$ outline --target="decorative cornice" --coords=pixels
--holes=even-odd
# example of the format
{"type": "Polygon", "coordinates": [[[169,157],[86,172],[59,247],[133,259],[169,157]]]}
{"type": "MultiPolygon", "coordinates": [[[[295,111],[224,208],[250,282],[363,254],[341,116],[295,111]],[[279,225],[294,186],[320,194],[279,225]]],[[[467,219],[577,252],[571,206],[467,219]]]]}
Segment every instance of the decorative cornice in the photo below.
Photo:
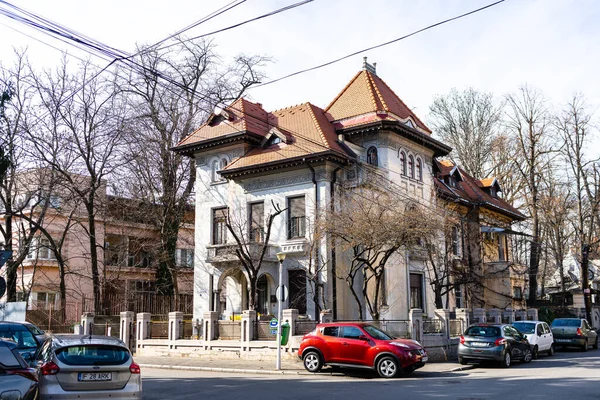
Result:
{"type": "Polygon", "coordinates": [[[288,186],[312,182],[312,178],[311,174],[305,174],[301,175],[287,177],[280,177],[276,179],[260,180],[241,184],[245,190],[250,192],[254,191],[267,189],[284,186],[288,186]]]}

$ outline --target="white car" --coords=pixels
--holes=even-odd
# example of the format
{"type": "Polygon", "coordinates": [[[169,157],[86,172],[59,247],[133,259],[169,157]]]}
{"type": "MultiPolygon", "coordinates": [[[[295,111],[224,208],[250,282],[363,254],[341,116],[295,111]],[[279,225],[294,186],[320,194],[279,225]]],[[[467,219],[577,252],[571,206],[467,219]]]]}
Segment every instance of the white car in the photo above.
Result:
{"type": "Polygon", "coordinates": [[[531,346],[533,358],[537,359],[540,352],[546,352],[549,356],[553,355],[555,350],[553,334],[547,323],[540,321],[518,321],[511,324],[526,336],[531,346]]]}

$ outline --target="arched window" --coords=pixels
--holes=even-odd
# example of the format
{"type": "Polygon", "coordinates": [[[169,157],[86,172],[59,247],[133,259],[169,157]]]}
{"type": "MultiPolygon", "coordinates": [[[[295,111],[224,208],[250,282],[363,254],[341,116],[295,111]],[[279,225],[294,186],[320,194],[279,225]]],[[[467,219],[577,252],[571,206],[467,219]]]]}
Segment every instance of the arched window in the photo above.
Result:
{"type": "Polygon", "coordinates": [[[405,176],[407,175],[406,155],[403,151],[401,151],[399,156],[400,158],[401,174],[405,176]]]}
{"type": "Polygon", "coordinates": [[[378,159],[377,148],[373,146],[371,146],[367,151],[367,163],[376,166],[378,166],[378,159]]]}
{"type": "Polygon", "coordinates": [[[414,159],[412,155],[409,155],[408,160],[408,170],[410,178],[414,178],[415,176],[415,172],[414,159]]]}
{"type": "Polygon", "coordinates": [[[422,163],[421,159],[417,158],[416,163],[416,178],[418,181],[422,181],[423,180],[422,167],[422,163]]]}

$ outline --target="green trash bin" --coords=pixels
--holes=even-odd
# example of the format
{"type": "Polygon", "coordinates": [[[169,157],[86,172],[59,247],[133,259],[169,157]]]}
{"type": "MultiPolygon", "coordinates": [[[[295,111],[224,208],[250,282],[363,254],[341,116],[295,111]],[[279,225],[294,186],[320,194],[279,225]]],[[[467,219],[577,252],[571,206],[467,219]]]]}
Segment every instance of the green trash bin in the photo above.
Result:
{"type": "Polygon", "coordinates": [[[282,324],[281,329],[281,345],[283,346],[287,345],[289,337],[290,331],[290,326],[287,320],[286,321],[286,322],[282,324]]]}

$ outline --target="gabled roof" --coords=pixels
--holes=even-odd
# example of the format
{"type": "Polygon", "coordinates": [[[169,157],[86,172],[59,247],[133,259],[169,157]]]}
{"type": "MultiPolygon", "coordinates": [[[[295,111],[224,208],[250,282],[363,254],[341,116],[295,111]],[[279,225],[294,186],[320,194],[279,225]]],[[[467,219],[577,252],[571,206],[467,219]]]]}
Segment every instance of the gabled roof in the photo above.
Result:
{"type": "MultiPolygon", "coordinates": [[[[325,110],[329,115],[330,120],[337,121],[348,119],[354,117],[359,117],[377,119],[398,119],[409,122],[427,133],[431,133],[431,131],[406,105],[381,78],[371,72],[366,70],[362,70],[353,77],[353,78],[332,102],[327,106],[325,110]]],[[[355,125],[352,121],[348,121],[350,124],[355,125]]],[[[345,128],[349,125],[345,123],[345,128]]]]}
{"type": "Polygon", "coordinates": [[[354,156],[350,151],[337,142],[337,135],[333,126],[326,117],[322,109],[310,103],[306,103],[272,112],[268,114],[268,125],[277,127],[280,132],[289,137],[287,142],[283,141],[264,148],[258,147],[252,149],[244,155],[234,160],[221,172],[225,175],[246,168],[264,164],[274,164],[288,160],[307,157],[325,153],[329,153],[345,158],[354,156]]]}
{"type": "Polygon", "coordinates": [[[241,97],[224,110],[227,117],[223,118],[217,113],[213,113],[204,124],[191,134],[182,140],[175,148],[180,148],[192,145],[199,142],[224,138],[228,136],[243,133],[248,133],[264,137],[268,131],[266,122],[267,120],[267,113],[260,104],[251,102],[241,97]]]}
{"type": "Polygon", "coordinates": [[[435,168],[438,172],[434,180],[438,193],[455,200],[487,208],[512,218],[514,220],[522,220],[527,219],[525,215],[501,198],[492,196],[484,190],[480,185],[480,181],[472,177],[459,167],[450,161],[446,160],[440,161],[434,159],[434,164],[435,168]],[[455,186],[448,185],[444,180],[444,178],[457,172],[461,174],[462,180],[457,182],[455,186]]]}

